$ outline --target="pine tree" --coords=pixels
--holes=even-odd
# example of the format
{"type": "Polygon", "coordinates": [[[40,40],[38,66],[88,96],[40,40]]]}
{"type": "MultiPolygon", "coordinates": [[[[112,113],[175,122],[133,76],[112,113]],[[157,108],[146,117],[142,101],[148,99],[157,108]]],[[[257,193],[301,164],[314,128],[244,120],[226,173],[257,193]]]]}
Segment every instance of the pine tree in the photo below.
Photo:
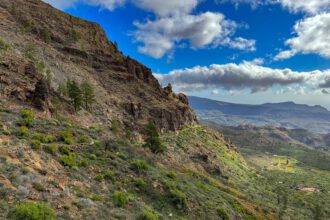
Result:
{"type": "Polygon", "coordinates": [[[150,149],[153,153],[161,153],[165,152],[166,148],[161,142],[157,129],[154,123],[152,122],[150,122],[146,127],[146,139],[144,147],[146,147],[150,149]]]}
{"type": "Polygon", "coordinates": [[[86,110],[90,110],[90,106],[95,102],[95,96],[93,87],[86,81],[84,81],[81,85],[80,87],[82,92],[82,98],[84,103],[84,107],[86,110]]]}
{"type": "Polygon", "coordinates": [[[83,103],[82,94],[81,90],[77,82],[73,80],[68,80],[67,83],[67,90],[69,98],[70,98],[76,112],[79,111],[83,103]]]}

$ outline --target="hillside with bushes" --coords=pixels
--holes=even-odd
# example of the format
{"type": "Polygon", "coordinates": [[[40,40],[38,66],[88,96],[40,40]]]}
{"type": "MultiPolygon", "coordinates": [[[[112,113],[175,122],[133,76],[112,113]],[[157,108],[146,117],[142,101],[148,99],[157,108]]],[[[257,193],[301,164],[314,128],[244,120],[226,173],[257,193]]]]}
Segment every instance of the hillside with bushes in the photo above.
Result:
{"type": "Polygon", "coordinates": [[[219,132],[199,124],[186,96],[174,93],[170,85],[162,89],[149,68],[119,51],[117,44],[110,42],[98,24],[83,20],[57,10],[39,0],[0,0],[0,7],[0,219],[27,220],[77,219],[132,219],[147,220],[170,219],[220,219],[225,220],[300,219],[324,218],[329,215],[329,210],[314,202],[315,198],[324,198],[325,203],[329,197],[327,189],[328,175],[324,176],[319,186],[283,184],[280,179],[288,176],[281,175],[281,168],[291,166],[291,159],[280,158],[277,176],[262,172],[253,164],[243,158],[238,148],[219,132]],[[317,192],[309,194],[311,199],[299,196],[303,189],[311,187],[317,192]],[[297,200],[288,201],[287,188],[297,194],[297,200]]]}

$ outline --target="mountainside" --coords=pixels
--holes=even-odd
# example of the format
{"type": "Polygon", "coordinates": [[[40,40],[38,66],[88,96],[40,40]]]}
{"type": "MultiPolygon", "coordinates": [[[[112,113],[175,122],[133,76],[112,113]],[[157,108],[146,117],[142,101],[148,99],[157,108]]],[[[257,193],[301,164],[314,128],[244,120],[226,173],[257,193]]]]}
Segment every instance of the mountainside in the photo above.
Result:
{"type": "Polygon", "coordinates": [[[31,103],[36,107],[48,113],[65,112],[73,111],[64,104],[66,100],[57,93],[59,85],[65,84],[68,79],[80,82],[87,80],[94,86],[97,99],[97,103],[94,106],[94,116],[90,118],[87,114],[83,116],[83,121],[96,120],[104,126],[109,126],[113,120],[118,120],[121,126],[136,131],[141,131],[141,127],[151,120],[155,121],[156,125],[163,131],[179,129],[186,124],[195,122],[196,118],[189,106],[187,98],[182,94],[177,95],[166,89],[161,88],[150,69],[120,52],[116,45],[110,42],[102,29],[98,24],[86,21],[72,16],[55,9],[39,0],[1,0],[0,5],[0,37],[1,41],[0,74],[0,94],[2,100],[19,101],[19,103],[31,103]],[[50,81],[50,87],[45,82],[45,78],[50,81]]]}
{"type": "Polygon", "coordinates": [[[0,5],[0,200],[0,219],[33,219],[42,220],[65,219],[219,219],[275,219],[273,200],[275,195],[264,188],[258,191],[256,187],[257,175],[237,152],[234,146],[226,142],[220,133],[197,125],[195,115],[189,106],[187,96],[173,93],[170,87],[162,88],[147,67],[121,53],[115,44],[110,42],[99,25],[63,13],[38,0],[1,0],[0,5]],[[74,108],[74,100],[61,90],[64,84],[69,88],[67,80],[79,83],[87,80],[94,88],[96,101],[88,111],[74,108]],[[260,202],[251,197],[252,192],[259,198],[262,193],[269,195],[263,211],[259,210],[260,202]],[[155,122],[156,130],[150,130],[149,122],[155,122]],[[247,191],[247,182],[252,186],[247,191]]]}
{"type": "Polygon", "coordinates": [[[249,105],[228,103],[197,97],[189,97],[189,102],[198,115],[199,119],[217,123],[218,125],[229,126],[249,125],[262,126],[267,126],[267,125],[292,129],[307,129],[307,130],[319,133],[330,133],[330,112],[326,109],[320,106],[312,106],[297,104],[292,102],[276,103],[268,103],[260,105],[249,105]]]}
{"type": "MultiPolygon", "coordinates": [[[[167,153],[157,155],[142,147],[141,143],[134,142],[127,138],[104,131],[98,127],[80,127],[78,122],[61,116],[47,120],[38,116],[33,121],[27,132],[18,127],[26,112],[33,113],[26,110],[20,113],[1,104],[0,119],[0,194],[0,219],[27,219],[12,216],[11,211],[16,209],[14,205],[21,204],[27,206],[28,202],[46,202],[52,207],[59,219],[182,219],[222,219],[218,216],[225,215],[233,219],[256,219],[273,218],[272,209],[263,214],[257,210],[258,202],[248,198],[249,190],[243,190],[246,182],[253,182],[255,175],[247,166],[245,162],[232,146],[225,142],[223,136],[216,132],[199,126],[188,126],[177,132],[168,132],[162,136],[162,143],[167,146],[167,153]]],[[[35,218],[49,220],[54,218],[35,218]]],[[[16,210],[16,214],[21,212],[16,210]]]]}
{"type": "MultiPolygon", "coordinates": [[[[315,154],[318,160],[324,156],[324,167],[316,167],[310,162],[305,170],[296,159],[280,158],[281,163],[265,162],[266,166],[261,169],[242,156],[238,147],[227,137],[215,130],[199,124],[185,94],[174,94],[170,85],[162,89],[149,69],[142,64],[122,54],[115,43],[110,42],[99,25],[69,15],[55,9],[39,0],[0,0],[0,219],[25,220],[85,219],[126,220],[164,220],[169,219],[188,220],[262,220],[289,219],[310,220],[316,216],[320,219],[330,216],[330,195],[330,175],[327,170],[329,158],[322,154],[315,154]],[[305,194],[301,189],[314,187],[315,192],[305,194]]],[[[253,140],[249,139],[249,144],[253,145],[253,140]]]]}

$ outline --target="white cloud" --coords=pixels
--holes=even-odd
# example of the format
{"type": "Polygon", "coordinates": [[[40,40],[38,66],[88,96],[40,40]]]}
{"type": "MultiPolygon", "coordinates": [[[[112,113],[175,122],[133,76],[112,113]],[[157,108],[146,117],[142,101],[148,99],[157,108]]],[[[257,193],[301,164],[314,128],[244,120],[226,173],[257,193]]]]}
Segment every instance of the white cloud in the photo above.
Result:
{"type": "Polygon", "coordinates": [[[251,40],[240,37],[239,37],[232,39],[228,37],[221,41],[220,41],[218,46],[224,45],[234,49],[242,50],[247,51],[255,51],[256,49],[256,42],[255,40],[251,40]]]}
{"type": "Polygon", "coordinates": [[[240,37],[233,37],[236,30],[240,27],[235,22],[226,19],[222,13],[206,12],[199,14],[192,14],[193,11],[202,0],[147,0],[58,0],[43,0],[58,8],[63,9],[74,6],[78,2],[111,10],[130,1],[138,7],[156,14],[156,18],[142,22],[133,22],[138,29],[132,32],[136,42],[143,44],[138,47],[139,52],[146,54],[155,58],[162,58],[166,53],[169,57],[173,57],[175,48],[184,43],[188,42],[191,48],[196,49],[206,47],[215,48],[223,46],[239,50],[252,51],[256,50],[255,44],[255,40],[251,40],[240,37]]]}
{"type": "Polygon", "coordinates": [[[216,47],[223,46],[227,46],[235,49],[251,51],[255,50],[255,40],[248,40],[240,37],[232,39],[231,37],[235,32],[237,28],[237,24],[235,22],[225,19],[224,15],[220,13],[207,12],[197,15],[183,15],[166,17],[162,17],[153,21],[148,21],[144,23],[134,22],[138,30],[132,33],[135,37],[136,41],[143,43],[143,46],[139,46],[139,51],[149,55],[155,58],[161,58],[169,51],[174,49],[176,44],[184,41],[188,41],[191,47],[196,49],[205,47],[206,46],[216,47]]]}
{"type": "Polygon", "coordinates": [[[289,58],[293,57],[296,53],[296,51],[292,50],[284,50],[286,51],[282,51],[277,54],[274,58],[274,60],[278,61],[279,60],[289,59],[289,58]]]}
{"type": "Polygon", "coordinates": [[[290,11],[295,12],[304,12],[310,14],[317,14],[322,12],[326,12],[330,10],[330,1],[328,0],[278,0],[282,5],[284,7],[289,9],[290,11]]]}
{"type": "Polygon", "coordinates": [[[162,17],[169,16],[177,15],[188,14],[197,6],[200,0],[179,0],[181,1],[175,0],[136,0],[132,2],[134,2],[137,6],[148,11],[150,11],[157,15],[162,17]]]}
{"type": "Polygon", "coordinates": [[[307,18],[305,18],[297,22],[294,27],[294,32],[296,37],[286,40],[285,44],[289,46],[290,50],[283,51],[278,54],[274,60],[287,59],[293,56],[298,53],[309,54],[317,54],[330,59],[330,13],[324,13],[322,14],[307,18]]]}
{"type": "Polygon", "coordinates": [[[93,6],[98,7],[100,7],[111,11],[115,9],[117,7],[125,4],[126,2],[126,0],[42,0],[47,3],[48,3],[57,8],[62,10],[67,9],[72,7],[77,3],[82,3],[93,6]]]}
{"type": "Polygon", "coordinates": [[[211,94],[214,95],[219,95],[220,94],[218,90],[217,89],[213,89],[215,90],[212,90],[211,94]]]}
{"type": "Polygon", "coordinates": [[[216,3],[224,3],[229,2],[233,3],[237,7],[241,4],[247,4],[251,5],[252,8],[256,8],[259,6],[264,5],[279,4],[284,8],[289,10],[289,11],[294,13],[301,12],[308,14],[318,14],[324,12],[328,12],[330,9],[330,1],[328,0],[215,0],[216,3]]]}
{"type": "Polygon", "coordinates": [[[265,61],[263,58],[256,58],[252,60],[251,63],[252,63],[256,65],[263,65],[265,61]]]}
{"type": "Polygon", "coordinates": [[[232,90],[243,90],[247,89],[254,93],[254,92],[265,91],[275,86],[279,88],[279,90],[284,87],[286,92],[291,84],[295,90],[294,94],[304,94],[307,89],[317,90],[330,88],[330,70],[320,71],[319,70],[308,72],[297,72],[290,69],[274,69],[258,65],[252,62],[245,62],[238,64],[231,63],[222,65],[215,64],[208,67],[197,66],[190,69],[184,69],[174,70],[166,74],[156,74],[156,76],[164,85],[170,83],[173,85],[176,90],[184,92],[191,91],[210,90],[224,89],[229,91],[232,90]]]}
{"type": "Polygon", "coordinates": [[[235,4],[236,8],[237,7],[241,4],[247,4],[251,5],[252,8],[255,9],[259,6],[262,5],[268,4],[269,2],[269,0],[215,0],[216,3],[221,4],[229,2],[235,4]]]}

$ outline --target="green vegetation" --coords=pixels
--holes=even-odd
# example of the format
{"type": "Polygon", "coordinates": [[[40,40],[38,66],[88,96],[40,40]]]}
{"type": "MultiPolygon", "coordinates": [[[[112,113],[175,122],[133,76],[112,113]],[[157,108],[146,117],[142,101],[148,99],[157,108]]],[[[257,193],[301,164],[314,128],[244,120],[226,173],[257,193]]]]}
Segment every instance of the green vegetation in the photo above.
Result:
{"type": "Polygon", "coordinates": [[[60,161],[64,166],[72,168],[73,167],[76,165],[76,155],[73,153],[68,154],[70,155],[63,155],[60,157],[60,161]]]}
{"type": "Polygon", "coordinates": [[[25,48],[24,54],[25,58],[29,59],[33,61],[36,61],[37,59],[37,48],[32,44],[28,44],[25,48]]]}
{"type": "Polygon", "coordinates": [[[83,99],[81,90],[77,82],[73,80],[68,80],[67,83],[67,89],[68,95],[71,100],[72,104],[73,105],[76,112],[80,110],[83,103],[83,99]]]}
{"type": "Polygon", "coordinates": [[[44,150],[49,153],[53,155],[56,155],[57,151],[57,149],[58,149],[56,144],[54,143],[44,146],[44,150]]]}
{"type": "Polygon", "coordinates": [[[51,35],[50,31],[46,28],[45,28],[43,29],[42,29],[40,34],[41,36],[41,37],[45,43],[50,43],[51,41],[51,35]]]}
{"type": "Polygon", "coordinates": [[[51,143],[55,141],[55,137],[52,135],[48,135],[44,133],[40,132],[36,132],[38,133],[34,133],[32,136],[32,139],[40,141],[42,143],[51,143]]]}
{"type": "MultiPolygon", "coordinates": [[[[27,191],[35,193],[36,202],[42,200],[38,198],[51,198],[52,204],[62,204],[62,195],[55,196],[54,189],[61,192],[64,187],[70,195],[65,204],[56,210],[60,219],[65,219],[68,214],[77,217],[73,203],[79,210],[79,216],[85,219],[98,218],[105,219],[109,216],[117,216],[121,218],[144,219],[169,218],[171,212],[171,219],[231,219],[239,217],[250,220],[274,219],[327,219],[330,209],[322,204],[330,201],[327,193],[330,188],[330,174],[325,170],[320,170],[289,156],[268,154],[252,155],[246,157],[250,163],[257,161],[260,166],[253,167],[244,161],[241,156],[224,141],[222,135],[204,127],[190,125],[177,132],[168,132],[158,136],[160,142],[169,148],[162,155],[157,156],[151,151],[143,149],[143,144],[129,142],[107,130],[95,127],[83,128],[72,120],[65,118],[47,120],[39,117],[33,120],[33,128],[24,127],[31,132],[24,140],[11,135],[4,137],[8,143],[0,147],[12,149],[14,153],[4,159],[0,157],[0,174],[20,191],[15,191],[0,184],[0,218],[7,215],[27,191]],[[31,155],[26,147],[35,142],[42,145],[43,151],[35,151],[31,155]],[[1,208],[1,201],[10,201],[7,195],[13,195],[13,203],[8,203],[7,207],[1,208]],[[100,140],[98,145],[83,144],[93,140],[100,140]],[[316,192],[304,192],[303,188],[316,188],[316,192]],[[26,182],[22,187],[22,178],[26,182]],[[25,169],[26,163],[31,164],[25,169]],[[59,161],[63,166],[57,166],[59,161]],[[109,147],[105,147],[109,142],[109,147]]],[[[0,127],[18,131],[17,123],[23,117],[16,112],[0,111],[0,127]]]]}
{"type": "Polygon", "coordinates": [[[113,195],[114,202],[116,205],[117,206],[123,208],[125,207],[129,200],[127,193],[118,191],[115,191],[113,195]]]}
{"type": "Polygon", "coordinates": [[[134,160],[131,164],[132,169],[139,173],[143,173],[141,172],[148,170],[149,167],[147,163],[145,162],[147,161],[141,160],[134,160]]]}
{"type": "Polygon", "coordinates": [[[25,139],[29,137],[30,136],[30,132],[29,128],[26,127],[26,126],[23,126],[19,127],[19,128],[17,132],[17,136],[22,139],[25,139]]]}
{"type": "Polygon", "coordinates": [[[187,207],[187,199],[185,193],[184,193],[181,191],[177,189],[170,189],[170,197],[173,203],[180,209],[186,209],[187,207]]]}
{"type": "Polygon", "coordinates": [[[113,171],[108,170],[108,172],[107,170],[104,174],[104,179],[111,180],[113,180],[115,175],[114,175],[113,171]]]}
{"type": "Polygon", "coordinates": [[[67,155],[69,155],[71,152],[71,148],[67,145],[62,145],[59,149],[60,153],[67,155]]]}
{"type": "Polygon", "coordinates": [[[54,220],[56,219],[56,215],[54,211],[47,204],[43,203],[35,203],[27,202],[19,205],[16,205],[13,211],[10,216],[11,219],[16,220],[54,220]]]}
{"type": "Polygon", "coordinates": [[[135,180],[135,184],[138,188],[143,189],[145,188],[147,184],[146,183],[144,180],[145,179],[140,178],[136,178],[135,180]]]}
{"type": "Polygon", "coordinates": [[[90,141],[88,136],[86,135],[84,135],[80,137],[79,143],[84,144],[88,144],[90,141]]]}
{"type": "Polygon", "coordinates": [[[57,90],[63,96],[67,96],[69,97],[74,108],[77,113],[82,107],[88,111],[92,111],[91,110],[92,105],[96,102],[95,94],[94,93],[94,89],[91,84],[87,81],[82,82],[80,85],[77,81],[73,80],[67,80],[66,84],[62,83],[60,83],[57,90]]]}
{"type": "Polygon", "coordinates": [[[32,141],[31,139],[30,145],[33,150],[40,150],[42,146],[41,147],[41,142],[38,140],[33,139],[32,141]]]}
{"type": "Polygon", "coordinates": [[[223,220],[230,220],[230,216],[227,210],[223,207],[219,207],[218,209],[217,207],[217,212],[220,219],[223,220]]]}
{"type": "Polygon", "coordinates": [[[157,214],[149,210],[143,210],[142,214],[139,216],[139,220],[157,220],[159,219],[157,214]]]}
{"type": "Polygon", "coordinates": [[[21,111],[21,119],[19,123],[21,126],[32,127],[33,125],[33,124],[35,117],[35,113],[33,111],[26,109],[22,110],[21,111]]]}
{"type": "Polygon", "coordinates": [[[111,128],[114,133],[117,134],[120,132],[120,124],[118,120],[117,119],[113,119],[111,122],[111,128]]]}
{"type": "Polygon", "coordinates": [[[0,38],[0,51],[8,51],[6,50],[10,49],[10,45],[4,41],[4,40],[0,38]]]}
{"type": "Polygon", "coordinates": [[[96,101],[93,87],[86,81],[84,81],[80,86],[82,93],[82,99],[84,104],[84,108],[87,110],[91,110],[91,105],[96,101]]]}
{"type": "Polygon", "coordinates": [[[150,122],[146,127],[146,138],[144,147],[148,148],[154,153],[163,153],[167,150],[166,149],[165,145],[161,143],[159,135],[156,127],[154,123],[152,122],[150,122]]]}
{"type": "Polygon", "coordinates": [[[40,183],[36,182],[35,181],[32,185],[34,189],[40,192],[42,192],[46,191],[46,188],[44,187],[45,186],[40,183]]]}
{"type": "Polygon", "coordinates": [[[103,174],[97,174],[95,178],[95,180],[99,182],[103,182],[105,177],[104,176],[103,174]]]}
{"type": "Polygon", "coordinates": [[[64,130],[60,135],[60,140],[67,144],[69,144],[69,145],[74,143],[73,135],[70,131],[66,130],[64,130]]]}
{"type": "Polygon", "coordinates": [[[34,24],[32,20],[27,18],[24,18],[24,22],[23,23],[24,27],[23,31],[26,32],[31,32],[33,30],[34,24]]]}
{"type": "Polygon", "coordinates": [[[10,130],[6,129],[5,129],[1,132],[5,135],[7,135],[7,136],[12,134],[12,132],[10,130]]]}

